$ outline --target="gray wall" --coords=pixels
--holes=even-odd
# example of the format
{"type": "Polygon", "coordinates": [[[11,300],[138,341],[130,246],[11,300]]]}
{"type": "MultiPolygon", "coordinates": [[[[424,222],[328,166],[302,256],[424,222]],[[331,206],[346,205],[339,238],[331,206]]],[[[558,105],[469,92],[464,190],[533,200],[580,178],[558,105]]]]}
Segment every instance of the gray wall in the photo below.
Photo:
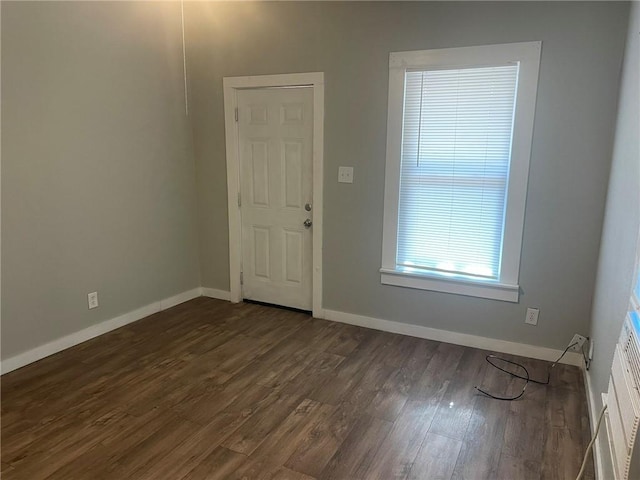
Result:
{"type": "Polygon", "coordinates": [[[627,22],[627,3],[567,2],[301,3],[186,3],[191,118],[184,117],[179,3],[72,2],[2,2],[2,358],[6,358],[118,315],[197,286],[228,290],[228,242],[222,76],[320,71],[326,74],[325,164],[324,301],[325,308],[561,349],[574,333],[588,329],[612,145],[620,66],[627,22]],[[542,39],[543,48],[521,271],[522,303],[514,304],[380,285],[378,270],[380,266],[389,52],[542,39]],[[355,166],[355,184],[336,184],[337,166],[355,166]],[[542,309],[538,328],[522,323],[527,305],[542,309]],[[87,311],[86,293],[96,290],[100,293],[100,309],[87,311]]]}
{"type": "MultiPolygon", "coordinates": [[[[593,305],[592,321],[590,335],[595,343],[593,362],[589,373],[593,392],[597,403],[596,408],[601,409],[601,393],[607,391],[614,350],[628,308],[640,225],[640,13],[640,3],[634,2],[632,7],[624,59],[613,151],[613,157],[602,237],[597,279],[593,305]]],[[[608,448],[604,442],[606,436],[601,433],[600,439],[606,461],[608,448]]],[[[607,470],[604,478],[612,478],[611,470],[607,470]]]]}
{"type": "Polygon", "coordinates": [[[195,175],[189,125],[184,113],[180,3],[2,2],[2,359],[11,356],[118,315],[200,285],[196,216],[195,175]],[[87,292],[99,291],[100,308],[87,310],[87,292]]]}
{"type": "Polygon", "coordinates": [[[620,67],[627,22],[628,4],[584,2],[520,2],[294,3],[186,3],[190,95],[198,185],[201,262],[203,286],[229,290],[228,239],[222,77],[314,71],[325,72],[324,300],[325,308],[489,337],[557,348],[565,347],[574,332],[588,331],[610,160],[620,67]],[[543,46],[521,265],[521,303],[515,304],[381,285],[378,271],[381,260],[383,198],[389,52],[526,41],[543,40],[543,46]],[[338,165],[355,166],[354,185],[336,184],[338,165]],[[527,305],[542,309],[538,327],[523,324],[527,305]]]}

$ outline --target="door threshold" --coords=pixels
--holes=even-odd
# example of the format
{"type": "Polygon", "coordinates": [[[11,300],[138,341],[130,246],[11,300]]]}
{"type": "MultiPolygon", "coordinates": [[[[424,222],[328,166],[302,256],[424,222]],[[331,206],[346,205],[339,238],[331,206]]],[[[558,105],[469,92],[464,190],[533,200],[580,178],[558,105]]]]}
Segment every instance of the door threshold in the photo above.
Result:
{"type": "Polygon", "coordinates": [[[247,299],[243,299],[244,303],[254,304],[268,307],[277,308],[294,312],[306,314],[312,317],[312,311],[303,309],[275,304],[255,300],[247,299]]]}

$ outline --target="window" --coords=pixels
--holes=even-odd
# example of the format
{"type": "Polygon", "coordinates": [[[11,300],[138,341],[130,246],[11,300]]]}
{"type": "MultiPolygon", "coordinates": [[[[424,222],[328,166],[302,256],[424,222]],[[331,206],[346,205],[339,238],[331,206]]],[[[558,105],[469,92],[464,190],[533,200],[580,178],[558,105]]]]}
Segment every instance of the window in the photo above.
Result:
{"type": "Polygon", "coordinates": [[[390,57],[389,101],[383,246],[381,283],[517,302],[519,293],[518,277],[541,42],[393,53],[390,57]]]}

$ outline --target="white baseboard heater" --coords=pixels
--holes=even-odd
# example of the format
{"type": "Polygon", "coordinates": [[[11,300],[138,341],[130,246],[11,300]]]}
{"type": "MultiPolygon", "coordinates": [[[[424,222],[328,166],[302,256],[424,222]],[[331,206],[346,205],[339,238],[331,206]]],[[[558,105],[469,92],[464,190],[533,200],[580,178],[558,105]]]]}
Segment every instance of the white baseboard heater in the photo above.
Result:
{"type": "Polygon", "coordinates": [[[640,420],[640,317],[636,309],[631,309],[624,322],[619,341],[616,347],[609,382],[608,392],[602,395],[604,403],[608,406],[605,416],[605,421],[610,453],[616,480],[640,479],[640,442],[636,442],[640,420]]]}

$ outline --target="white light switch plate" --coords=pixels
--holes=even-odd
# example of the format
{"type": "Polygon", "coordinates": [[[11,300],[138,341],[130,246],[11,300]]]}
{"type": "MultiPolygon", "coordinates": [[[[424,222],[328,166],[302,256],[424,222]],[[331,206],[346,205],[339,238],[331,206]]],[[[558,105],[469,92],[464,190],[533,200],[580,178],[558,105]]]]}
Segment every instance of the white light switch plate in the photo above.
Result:
{"type": "Polygon", "coordinates": [[[338,182],[341,183],[353,183],[353,167],[347,167],[341,166],[339,167],[338,176],[338,182]]]}

